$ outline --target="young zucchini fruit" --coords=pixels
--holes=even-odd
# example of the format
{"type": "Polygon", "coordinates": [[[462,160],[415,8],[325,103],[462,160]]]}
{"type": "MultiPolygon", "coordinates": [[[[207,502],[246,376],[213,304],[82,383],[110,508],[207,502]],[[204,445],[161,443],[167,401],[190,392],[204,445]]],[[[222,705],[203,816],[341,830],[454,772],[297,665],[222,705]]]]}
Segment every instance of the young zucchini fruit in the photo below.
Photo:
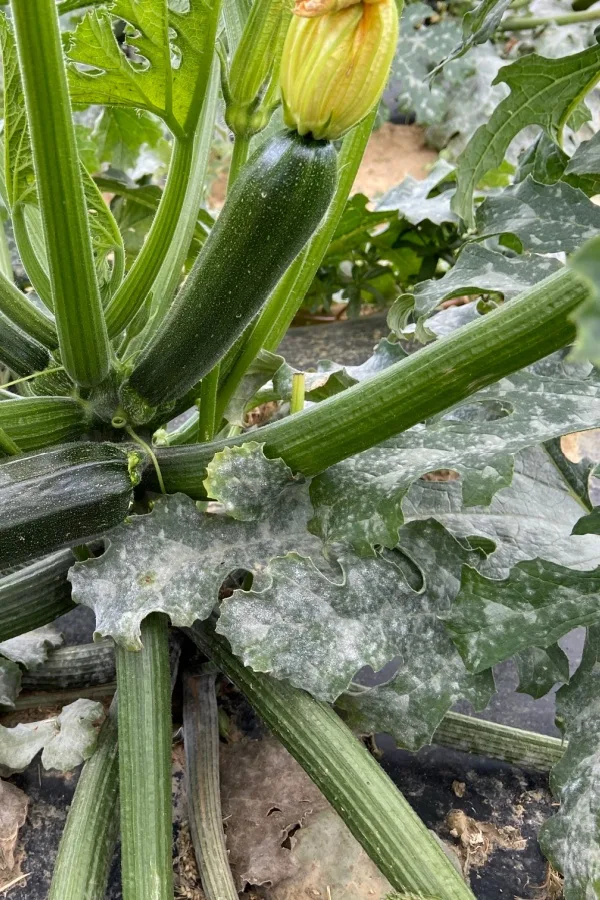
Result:
{"type": "Polygon", "coordinates": [[[139,455],[109,444],[81,442],[16,456],[0,461],[0,569],[46,554],[59,548],[88,541],[121,522],[127,515],[134,485],[138,479],[139,455]]]}
{"type": "Polygon", "coordinates": [[[142,353],[122,391],[123,406],[132,418],[148,419],[151,413],[144,408],[179,399],[202,379],[230,348],[259,311],[282,275],[307,242],[319,224],[333,196],[337,174],[336,152],[332,144],[284,131],[266,142],[253,156],[242,170],[198,258],[157,334],[142,353]]]}

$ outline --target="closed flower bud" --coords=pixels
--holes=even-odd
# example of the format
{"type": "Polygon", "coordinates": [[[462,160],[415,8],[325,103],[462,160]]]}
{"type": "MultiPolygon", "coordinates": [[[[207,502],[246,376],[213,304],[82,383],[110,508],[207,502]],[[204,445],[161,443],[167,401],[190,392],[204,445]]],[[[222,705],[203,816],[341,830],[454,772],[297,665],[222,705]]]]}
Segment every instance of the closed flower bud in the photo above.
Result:
{"type": "Polygon", "coordinates": [[[378,0],[374,2],[351,0],[296,0],[296,7],[287,34],[283,52],[280,77],[285,123],[302,135],[310,134],[316,139],[336,140],[360,122],[379,101],[387,81],[398,38],[398,12],[395,0],[378,0]]]}

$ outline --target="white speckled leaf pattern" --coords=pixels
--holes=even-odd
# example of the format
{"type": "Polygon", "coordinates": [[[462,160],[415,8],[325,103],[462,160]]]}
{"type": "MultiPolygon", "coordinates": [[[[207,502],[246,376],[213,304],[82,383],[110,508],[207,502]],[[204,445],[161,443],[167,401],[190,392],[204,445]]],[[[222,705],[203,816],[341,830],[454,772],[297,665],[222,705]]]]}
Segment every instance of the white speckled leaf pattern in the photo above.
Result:
{"type": "Polygon", "coordinates": [[[10,729],[0,725],[0,772],[5,775],[24,771],[39,751],[43,750],[41,760],[45,769],[52,769],[64,772],[72,770],[91,756],[96,746],[99,724],[104,716],[104,709],[101,703],[85,699],[80,699],[64,707],[58,716],[35,722],[21,723],[10,729]]]}
{"type": "Polygon", "coordinates": [[[529,175],[524,181],[486,199],[477,209],[476,222],[478,236],[485,237],[506,233],[516,235],[524,248],[537,253],[572,252],[600,232],[600,208],[595,204],[580,190],[562,181],[550,185],[538,183],[529,175]]]}
{"type": "Polygon", "coordinates": [[[240,521],[253,521],[268,515],[274,504],[285,501],[284,494],[291,489],[295,494],[302,479],[295,476],[282,459],[267,459],[264,454],[264,444],[250,441],[239,446],[228,447],[216,454],[207,467],[207,477],[204,482],[208,497],[220,502],[226,514],[240,521]]]}
{"type": "Polygon", "coordinates": [[[52,650],[61,646],[64,638],[54,625],[47,625],[0,643],[0,656],[4,657],[29,669],[35,668],[43,664],[52,650]]]}
{"type": "Polygon", "coordinates": [[[431,171],[425,179],[418,180],[409,175],[398,186],[393,188],[384,195],[377,205],[377,210],[397,209],[400,217],[413,224],[418,224],[426,220],[438,225],[446,222],[457,223],[459,219],[451,209],[450,202],[454,189],[442,191],[430,199],[429,194],[453,171],[454,167],[441,158],[434,166],[431,171]]]}
{"type": "Polygon", "coordinates": [[[19,693],[21,686],[21,670],[18,665],[10,660],[0,657],[0,708],[5,707],[12,708],[19,693]]]}
{"type": "Polygon", "coordinates": [[[264,570],[271,557],[293,550],[318,557],[321,552],[321,542],[307,532],[306,526],[310,513],[307,485],[299,484],[295,492],[288,491],[282,501],[271,506],[268,516],[253,522],[238,522],[226,516],[201,512],[190,498],[182,494],[160,498],[149,515],[135,517],[107,534],[108,549],[101,557],[76,564],[70,571],[74,600],[92,608],[96,614],[96,634],[113,637],[121,646],[130,649],[140,649],[140,622],[152,612],[160,611],[169,615],[174,625],[191,626],[195,620],[208,617],[217,602],[219,589],[227,575],[236,569],[247,569],[253,573],[255,585],[264,586],[264,570]]]}
{"type": "Polygon", "coordinates": [[[490,676],[477,680],[469,676],[438,616],[448,609],[458,589],[462,563],[476,560],[476,555],[462,546],[436,522],[417,522],[401,530],[401,548],[421,572],[422,586],[410,586],[401,565],[408,561],[396,554],[363,559],[348,552],[339,558],[343,573],[335,580],[324,575],[307,559],[294,554],[272,560],[268,570],[269,585],[264,591],[237,591],[223,603],[217,630],[228,638],[235,652],[252,668],[282,678],[324,700],[335,700],[350,684],[355,674],[367,664],[377,671],[394,658],[401,657],[396,682],[407,744],[415,747],[426,741],[448,708],[474,684],[485,685],[489,699],[490,676]]]}
{"type": "Polygon", "coordinates": [[[559,812],[542,827],[539,838],[542,849],[552,862],[565,875],[564,900],[596,900],[600,880],[600,627],[589,629],[581,665],[569,684],[557,693],[557,714],[569,743],[565,754],[552,772],[551,785],[561,804],[559,812]]]}
{"type": "MultiPolygon", "coordinates": [[[[431,498],[425,516],[442,514],[472,517],[471,534],[487,534],[489,530],[477,531],[477,513],[461,507],[487,506],[498,490],[511,484],[514,455],[523,449],[569,432],[600,426],[600,379],[595,370],[583,377],[579,368],[565,366],[554,357],[544,363],[509,377],[475,395],[466,404],[429,425],[419,425],[380,445],[337,464],[313,480],[310,491],[316,515],[310,526],[328,542],[349,542],[363,555],[375,544],[393,547],[405,514],[402,501],[412,484],[425,473],[448,468],[460,474],[462,481],[415,487],[415,492],[431,498]]],[[[542,483],[534,506],[536,519],[542,513],[545,501],[553,498],[546,484],[542,483]]],[[[550,508],[547,513],[554,536],[560,527],[550,508]]],[[[535,558],[525,540],[522,547],[523,558],[535,558]]],[[[567,495],[563,501],[581,514],[580,506],[567,495]]],[[[551,465],[548,478],[560,484],[551,465]]],[[[570,516],[567,536],[576,519],[570,516]]],[[[523,500],[526,506],[529,481],[523,500]]]]}

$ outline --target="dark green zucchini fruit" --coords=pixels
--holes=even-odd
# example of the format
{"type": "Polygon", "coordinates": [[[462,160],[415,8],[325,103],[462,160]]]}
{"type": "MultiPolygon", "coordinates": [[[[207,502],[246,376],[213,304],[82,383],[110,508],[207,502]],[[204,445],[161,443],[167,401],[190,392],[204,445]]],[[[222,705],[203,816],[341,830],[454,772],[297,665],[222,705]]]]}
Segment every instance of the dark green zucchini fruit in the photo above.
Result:
{"type": "Polygon", "coordinates": [[[42,370],[48,365],[49,357],[48,350],[20,329],[0,312],[0,361],[18,376],[27,376],[42,370]]]}
{"type": "Polygon", "coordinates": [[[70,444],[0,460],[0,569],[46,554],[54,550],[88,541],[121,522],[127,514],[137,473],[135,466],[140,457],[114,445],[86,442],[70,444]]]}
{"type": "Polygon", "coordinates": [[[141,354],[122,392],[123,405],[134,418],[138,410],[178,399],[202,379],[225,354],[260,310],[282,275],[307,242],[319,224],[333,196],[337,175],[336,152],[330,143],[300,137],[296,132],[284,132],[276,135],[259,148],[242,170],[228,196],[225,204],[186,281],[153,339],[141,354]]]}

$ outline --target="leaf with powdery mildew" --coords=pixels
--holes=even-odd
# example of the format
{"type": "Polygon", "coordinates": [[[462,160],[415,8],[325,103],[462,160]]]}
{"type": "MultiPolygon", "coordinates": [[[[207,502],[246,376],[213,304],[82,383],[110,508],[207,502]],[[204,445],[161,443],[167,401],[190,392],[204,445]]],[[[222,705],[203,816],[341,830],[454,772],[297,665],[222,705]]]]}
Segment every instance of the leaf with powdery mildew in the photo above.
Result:
{"type": "Polygon", "coordinates": [[[600,132],[598,132],[589,140],[581,143],[567,164],[565,171],[569,174],[585,175],[590,174],[600,174],[600,132]]]}
{"type": "Polygon", "coordinates": [[[500,166],[511,142],[526,126],[537,125],[543,128],[550,137],[557,139],[565,121],[571,113],[573,105],[598,81],[600,70],[600,45],[595,43],[589,48],[566,57],[549,59],[530,54],[501,69],[494,83],[507,83],[511,92],[496,108],[489,120],[476,131],[460,157],[457,173],[457,190],[453,200],[453,209],[471,227],[474,223],[472,202],[475,189],[487,172],[500,166]]]}
{"type": "Polygon", "coordinates": [[[10,660],[0,657],[0,708],[3,707],[13,708],[17,697],[20,691],[22,675],[20,667],[15,663],[10,660]]]}
{"type": "Polygon", "coordinates": [[[600,618],[600,568],[587,572],[581,572],[540,559],[518,563],[505,580],[488,579],[473,568],[465,567],[457,599],[445,618],[446,626],[470,671],[481,671],[530,647],[546,648],[577,626],[595,624],[600,618]]]}
{"type": "Polygon", "coordinates": [[[600,630],[598,626],[588,631],[582,661],[570,684],[560,689],[557,695],[557,719],[568,741],[567,751],[551,773],[551,786],[561,804],[558,813],[543,825],[539,837],[542,850],[564,877],[564,900],[587,900],[597,897],[600,880],[600,630]]]}
{"type": "MultiPolygon", "coordinates": [[[[420,316],[428,315],[443,301],[457,296],[487,294],[500,294],[508,301],[562,267],[556,259],[527,254],[511,258],[477,243],[470,243],[465,246],[452,269],[439,279],[430,279],[417,285],[414,291],[415,311],[420,316]]],[[[389,316],[393,316],[393,306],[389,316]]]]}
{"type": "Polygon", "coordinates": [[[463,36],[460,42],[445,59],[441,61],[431,73],[431,77],[435,76],[445,65],[465,55],[473,46],[483,43],[493,37],[505,12],[509,8],[511,0],[481,0],[472,10],[468,10],[463,16],[462,25],[463,36]]]}
{"type": "Polygon", "coordinates": [[[406,520],[435,518],[460,540],[478,536],[476,543],[489,555],[477,564],[478,570],[493,578],[505,578],[518,562],[540,558],[580,571],[591,570],[600,565],[600,538],[594,535],[572,536],[570,531],[581,516],[582,508],[546,453],[540,448],[530,448],[515,457],[515,472],[511,486],[498,492],[489,506],[466,508],[463,503],[459,483],[447,481],[420,481],[413,484],[402,504],[406,520]]]}
{"type": "Polygon", "coordinates": [[[530,647],[517,654],[515,658],[519,680],[516,690],[519,693],[527,693],[535,699],[543,697],[558,683],[567,683],[569,679],[569,660],[567,656],[558,644],[553,644],[546,648],[530,647]]]}
{"type": "Polygon", "coordinates": [[[0,725],[0,770],[4,776],[24,771],[38,753],[43,750],[41,760],[45,769],[53,769],[63,772],[72,770],[91,756],[96,746],[98,731],[97,727],[104,716],[103,704],[87,699],[80,699],[64,707],[58,716],[39,721],[21,723],[10,729],[0,725]]]}
{"type": "Polygon", "coordinates": [[[36,668],[44,663],[51,651],[61,646],[63,642],[63,636],[54,625],[47,625],[0,643],[0,656],[4,657],[22,665],[28,669],[36,668]]]}
{"type": "Polygon", "coordinates": [[[229,447],[217,453],[207,467],[207,477],[204,482],[208,497],[219,501],[228,515],[240,521],[253,521],[266,515],[288,489],[296,490],[300,480],[282,459],[268,459],[264,454],[264,445],[252,440],[239,446],[229,447]]]}
{"type": "Polygon", "coordinates": [[[600,232],[600,208],[595,204],[580,190],[560,181],[550,185],[537,183],[529,176],[524,181],[486,199],[477,209],[476,224],[479,237],[487,237],[503,234],[516,235],[524,249],[539,253],[572,252],[600,232]]]}
{"type": "Polygon", "coordinates": [[[455,213],[451,211],[450,201],[453,191],[443,191],[432,197],[428,196],[454,171],[454,167],[441,158],[434,166],[425,179],[415,179],[411,176],[407,176],[399,185],[389,190],[377,204],[377,211],[397,209],[400,217],[415,225],[427,220],[439,225],[446,222],[455,223],[459,220],[455,213]]]}
{"type": "Polygon", "coordinates": [[[133,517],[107,534],[107,550],[102,556],[74,565],[70,572],[74,600],[92,608],[96,614],[96,634],[113,637],[122,647],[135,650],[140,648],[140,623],[150,613],[160,611],[169,615],[174,626],[191,626],[195,620],[208,618],[218,600],[219,589],[228,574],[237,569],[245,569],[253,573],[255,586],[266,585],[264,570],[273,556],[294,550],[321,559],[321,543],[306,530],[311,511],[307,485],[298,483],[295,489],[286,491],[279,501],[274,502],[262,518],[249,522],[239,522],[225,515],[201,512],[190,498],[182,494],[158,498],[151,514],[133,517]]]}
{"type": "Polygon", "coordinates": [[[451,704],[472,689],[483,690],[489,700],[490,676],[474,679],[469,675],[438,617],[448,609],[458,589],[462,564],[477,557],[433,521],[411,524],[401,531],[400,546],[406,556],[394,555],[363,558],[347,553],[339,558],[343,575],[334,580],[317,571],[310,561],[295,554],[273,560],[268,569],[270,584],[264,591],[237,591],[223,603],[217,630],[226,636],[236,653],[255,670],[268,671],[323,700],[334,700],[349,686],[356,673],[367,664],[377,671],[397,656],[401,657],[395,681],[398,701],[403,707],[406,744],[416,747],[428,739],[451,704]],[[422,584],[413,588],[404,575],[408,556],[412,573],[416,565],[422,584]]]}
{"type": "MultiPolygon", "coordinates": [[[[481,391],[460,407],[430,424],[419,425],[369,450],[336,464],[312,481],[311,494],[315,515],[310,527],[330,544],[340,541],[352,544],[363,555],[375,545],[395,547],[398,529],[404,520],[401,502],[413,483],[425,473],[447,468],[460,474],[461,483],[447,482],[434,489],[452,492],[452,498],[444,507],[447,512],[456,505],[470,507],[487,506],[497,491],[511,484],[514,454],[529,446],[569,432],[600,426],[600,376],[593,371],[587,378],[574,377],[576,372],[558,364],[550,369],[557,374],[545,375],[546,368],[542,364],[511,376],[481,391]]],[[[539,555],[525,551],[525,559],[539,555]]],[[[475,528],[466,534],[483,534],[475,528]]],[[[435,508],[426,515],[438,515],[435,508]]]]}

